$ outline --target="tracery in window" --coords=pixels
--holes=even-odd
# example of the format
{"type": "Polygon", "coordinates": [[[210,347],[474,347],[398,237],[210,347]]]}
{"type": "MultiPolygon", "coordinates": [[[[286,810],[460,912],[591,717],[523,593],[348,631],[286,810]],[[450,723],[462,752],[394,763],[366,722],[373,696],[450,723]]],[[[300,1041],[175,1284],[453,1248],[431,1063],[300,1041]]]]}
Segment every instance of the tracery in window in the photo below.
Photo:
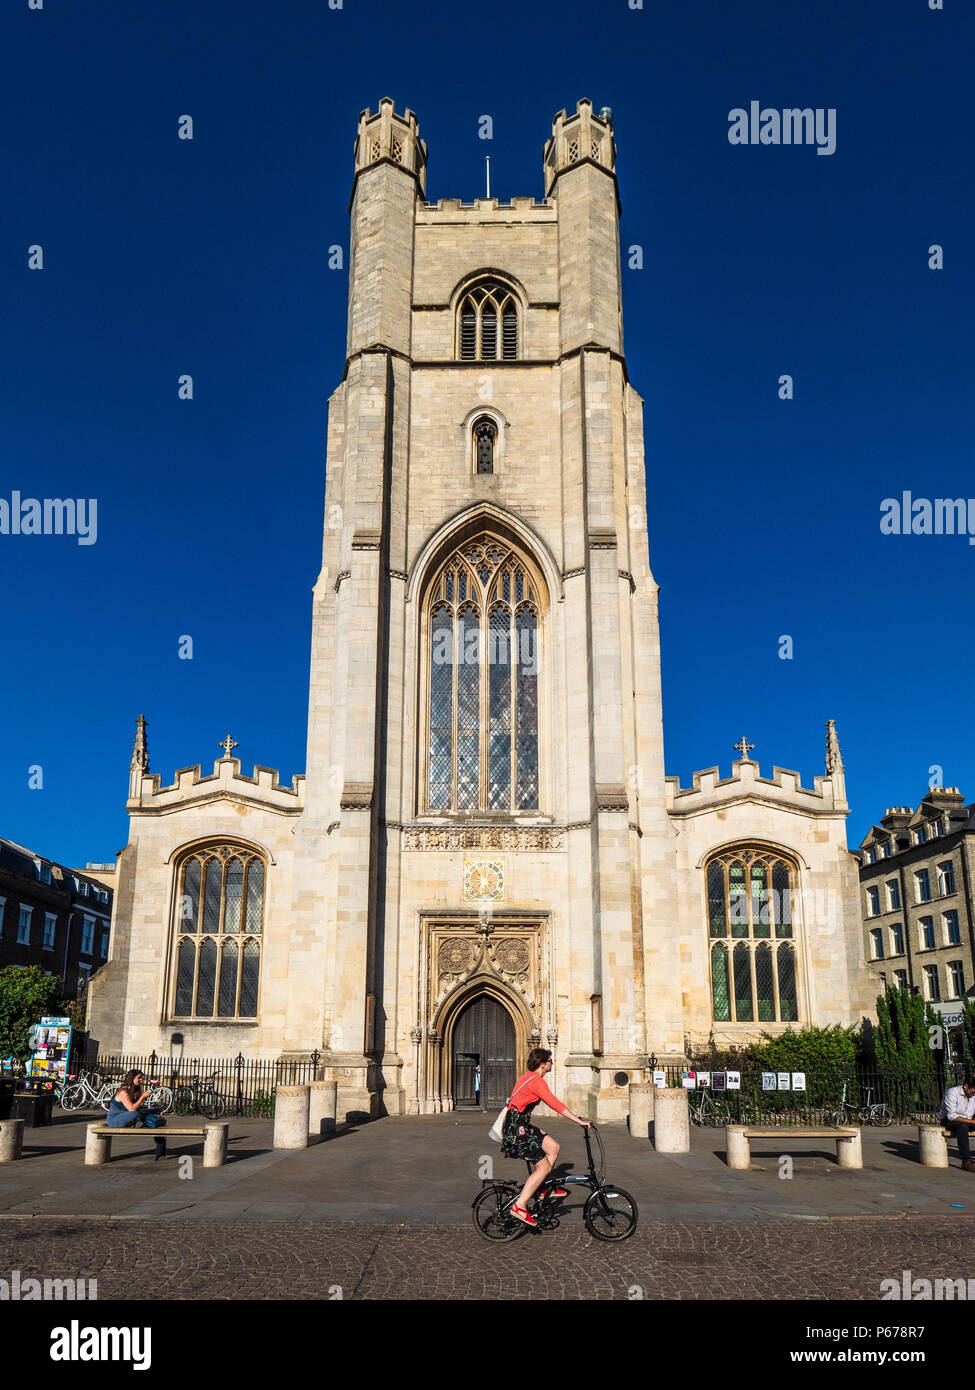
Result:
{"type": "Polygon", "coordinates": [[[798,1007],[792,907],[795,884],[795,867],[771,851],[736,847],[710,859],[705,871],[708,930],[712,943],[710,957],[713,1016],[718,1022],[792,1022],[798,1019],[798,1007]]]}
{"type": "Polygon", "coordinates": [[[519,325],[517,297],[507,285],[492,279],[485,279],[465,292],[459,309],[458,354],[461,360],[515,360],[518,356],[519,325]]]}
{"type": "Polygon", "coordinates": [[[473,430],[475,462],[475,473],[480,474],[493,474],[494,470],[495,452],[497,437],[497,427],[489,417],[482,417],[475,424],[473,430]]]}
{"type": "Polygon", "coordinates": [[[428,697],[426,765],[426,808],[431,811],[505,811],[538,810],[539,798],[538,733],[538,689],[541,627],[544,599],[541,581],[533,567],[505,542],[487,533],[458,547],[441,567],[429,589],[426,602],[428,697]]]}
{"type": "Polygon", "coordinates": [[[183,1018],[255,1018],[257,1013],[265,887],[265,863],[259,855],[244,846],[225,844],[195,850],[178,861],[176,872],[172,1016],[183,1018]]]}

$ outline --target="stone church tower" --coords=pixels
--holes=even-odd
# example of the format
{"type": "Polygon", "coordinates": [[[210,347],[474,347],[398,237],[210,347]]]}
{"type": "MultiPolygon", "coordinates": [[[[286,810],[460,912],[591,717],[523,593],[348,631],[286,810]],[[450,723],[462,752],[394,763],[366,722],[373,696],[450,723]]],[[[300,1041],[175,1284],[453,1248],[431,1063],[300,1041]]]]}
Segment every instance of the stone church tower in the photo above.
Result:
{"type": "Polygon", "coordinates": [[[624,1119],[629,1081],[644,1078],[649,1053],[678,1060],[690,1039],[732,1038],[798,1021],[849,1021],[864,1006],[854,864],[846,849],[842,759],[810,790],[779,768],[766,783],[745,755],[723,783],[712,769],[685,791],[664,773],[656,580],[649,569],[642,401],[629,380],[623,351],[618,196],[611,115],[584,101],[557,116],[543,155],[545,198],[425,201],[426,150],[414,114],[385,99],[359,117],[352,202],[347,355],[342,381],[330,400],[323,564],[315,587],[307,771],[289,790],[265,767],[245,778],[229,746],[210,777],[185,768],[170,788],[149,774],[142,726],[130,782],[131,843],[122,854],[111,960],[92,984],[91,1031],[107,1049],[163,1049],[176,1028],[188,1055],[296,1056],[320,1049],[344,1114],[431,1113],[469,1103],[497,1108],[533,1045],[554,1051],[553,1086],[579,1114],[624,1119]],[[835,900],[820,925],[814,919],[816,886],[835,900]]]}

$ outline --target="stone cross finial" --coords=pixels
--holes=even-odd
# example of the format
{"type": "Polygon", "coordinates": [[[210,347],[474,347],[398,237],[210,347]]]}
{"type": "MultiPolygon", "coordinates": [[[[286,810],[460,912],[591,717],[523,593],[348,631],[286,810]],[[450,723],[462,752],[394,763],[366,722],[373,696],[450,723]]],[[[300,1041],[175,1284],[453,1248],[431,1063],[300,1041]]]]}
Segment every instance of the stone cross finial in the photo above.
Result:
{"type": "Polygon", "coordinates": [[[747,760],[752,761],[748,757],[748,752],[754,749],[755,745],[746,741],[744,735],[733,747],[740,752],[741,760],[747,760]]]}
{"type": "Polygon", "coordinates": [[[146,732],[147,722],[144,715],[140,714],[137,718],[137,730],[130,762],[130,771],[138,771],[142,773],[148,773],[149,767],[146,732]]]}
{"type": "Polygon", "coordinates": [[[830,718],[827,723],[825,771],[828,776],[844,770],[844,766],[835,726],[835,721],[830,718]]]}
{"type": "Polygon", "coordinates": [[[229,734],[224,741],[218,745],[225,749],[224,757],[229,759],[231,756],[231,750],[239,745],[229,734]]]}

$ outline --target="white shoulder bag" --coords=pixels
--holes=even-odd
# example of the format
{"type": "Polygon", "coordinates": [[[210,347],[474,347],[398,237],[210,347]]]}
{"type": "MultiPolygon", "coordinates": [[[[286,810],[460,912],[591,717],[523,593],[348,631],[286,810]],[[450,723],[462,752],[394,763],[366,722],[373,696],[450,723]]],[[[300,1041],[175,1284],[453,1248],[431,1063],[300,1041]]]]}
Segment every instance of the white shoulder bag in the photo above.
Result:
{"type": "MultiPolygon", "coordinates": [[[[506,1115],[514,1096],[518,1092],[516,1091],[509,1099],[501,1110],[494,1124],[489,1131],[489,1136],[495,1143],[500,1143],[503,1136],[503,1127],[506,1115]]],[[[522,1089],[527,1084],[526,1080],[518,1090],[522,1089]]]]}

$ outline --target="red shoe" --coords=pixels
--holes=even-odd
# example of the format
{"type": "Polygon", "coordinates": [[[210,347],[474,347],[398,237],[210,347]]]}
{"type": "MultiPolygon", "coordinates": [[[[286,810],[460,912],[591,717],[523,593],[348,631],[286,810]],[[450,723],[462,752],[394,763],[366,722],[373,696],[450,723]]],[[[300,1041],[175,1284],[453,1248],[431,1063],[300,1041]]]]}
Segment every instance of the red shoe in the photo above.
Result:
{"type": "Polygon", "coordinates": [[[549,1191],[549,1196],[555,1198],[563,1198],[569,1195],[568,1190],[557,1186],[549,1191]]]}
{"type": "Polygon", "coordinates": [[[533,1216],[525,1209],[521,1208],[516,1204],[512,1204],[510,1211],[511,1215],[525,1224],[532,1227],[537,1227],[537,1222],[533,1216]]]}

